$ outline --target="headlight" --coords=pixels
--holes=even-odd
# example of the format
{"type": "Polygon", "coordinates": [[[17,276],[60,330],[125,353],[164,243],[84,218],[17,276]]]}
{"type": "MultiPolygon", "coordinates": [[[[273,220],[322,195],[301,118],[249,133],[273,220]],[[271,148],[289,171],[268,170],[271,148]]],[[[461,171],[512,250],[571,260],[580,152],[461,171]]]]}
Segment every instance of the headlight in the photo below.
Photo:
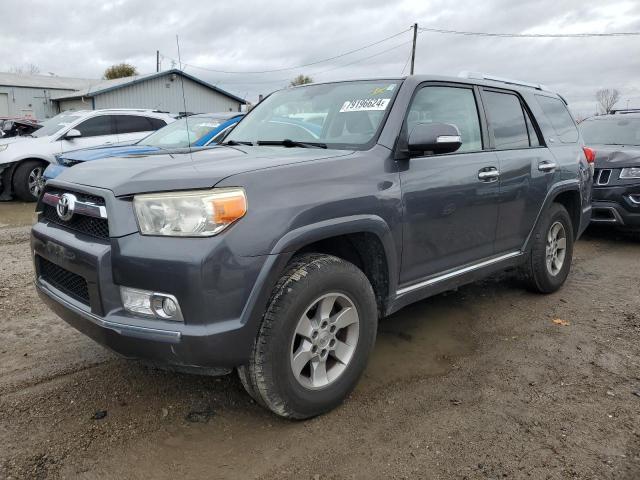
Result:
{"type": "Polygon", "coordinates": [[[0,145],[0,152],[1,152],[7,149],[9,145],[7,144],[3,144],[5,145],[0,145]]]}
{"type": "Polygon", "coordinates": [[[237,220],[244,216],[247,210],[247,202],[245,193],[242,188],[216,188],[209,190],[190,191],[135,195],[133,203],[140,231],[144,235],[150,235],[198,237],[216,235],[237,220]]]}
{"type": "Polygon", "coordinates": [[[621,171],[620,175],[620,179],[640,179],[640,167],[630,167],[628,168],[623,168],[621,171]]]}

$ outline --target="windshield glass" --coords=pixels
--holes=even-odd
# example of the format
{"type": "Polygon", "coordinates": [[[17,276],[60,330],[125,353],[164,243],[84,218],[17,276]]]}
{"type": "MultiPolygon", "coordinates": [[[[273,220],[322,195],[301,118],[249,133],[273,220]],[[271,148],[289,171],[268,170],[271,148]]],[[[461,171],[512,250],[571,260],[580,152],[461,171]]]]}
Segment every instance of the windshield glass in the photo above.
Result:
{"type": "Polygon", "coordinates": [[[66,112],[57,115],[41,123],[42,126],[43,127],[32,133],[32,136],[37,137],[41,137],[53,135],[59,131],[66,127],[80,118],[80,116],[71,114],[66,112]]]}
{"type": "Polygon", "coordinates": [[[334,148],[354,148],[363,147],[374,138],[386,113],[390,109],[393,97],[399,86],[399,81],[359,81],[324,84],[285,89],[272,94],[254,108],[248,116],[234,128],[232,132],[225,138],[225,142],[281,142],[286,139],[295,142],[321,143],[334,148]]]}
{"type": "Polygon", "coordinates": [[[162,148],[184,148],[194,144],[202,137],[206,135],[223,123],[226,120],[217,118],[205,117],[186,117],[175,121],[160,129],[139,142],[140,145],[150,146],[162,148]]]}
{"type": "Polygon", "coordinates": [[[586,144],[603,144],[626,145],[640,145],[640,118],[625,118],[624,115],[614,115],[605,119],[590,119],[583,121],[580,125],[581,130],[586,144]]]}

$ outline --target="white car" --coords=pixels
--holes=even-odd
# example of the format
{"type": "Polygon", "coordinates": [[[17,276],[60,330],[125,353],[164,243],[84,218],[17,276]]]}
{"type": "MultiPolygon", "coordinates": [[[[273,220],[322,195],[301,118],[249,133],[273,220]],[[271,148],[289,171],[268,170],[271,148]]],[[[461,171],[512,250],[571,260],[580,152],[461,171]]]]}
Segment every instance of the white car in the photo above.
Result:
{"type": "Polygon", "coordinates": [[[0,178],[1,182],[0,199],[9,199],[14,195],[19,199],[25,201],[35,201],[40,194],[44,183],[42,175],[49,163],[55,162],[55,156],[68,151],[89,147],[119,143],[132,143],[175,120],[173,116],[163,112],[141,109],[105,109],[88,111],[67,111],[43,122],[43,126],[31,135],[0,139],[0,178]]]}

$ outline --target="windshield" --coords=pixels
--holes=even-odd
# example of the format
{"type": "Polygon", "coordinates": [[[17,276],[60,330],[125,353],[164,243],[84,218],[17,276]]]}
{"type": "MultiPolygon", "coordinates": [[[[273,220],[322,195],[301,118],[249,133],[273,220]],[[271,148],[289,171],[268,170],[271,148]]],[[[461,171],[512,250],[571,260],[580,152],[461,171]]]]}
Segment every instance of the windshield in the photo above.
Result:
{"type": "MultiPolygon", "coordinates": [[[[285,89],[274,93],[258,104],[244,120],[238,124],[226,138],[225,142],[249,143],[290,141],[322,144],[335,148],[362,148],[372,140],[378,131],[386,112],[390,109],[393,97],[399,86],[399,81],[360,81],[324,84],[285,89]]],[[[294,145],[290,142],[285,146],[294,145]]]]}
{"type": "Polygon", "coordinates": [[[640,118],[626,118],[622,115],[614,115],[605,119],[590,119],[583,121],[580,125],[581,130],[586,144],[602,144],[625,145],[640,145],[640,118]]]}
{"type": "Polygon", "coordinates": [[[151,146],[161,148],[184,148],[194,144],[202,137],[208,134],[214,129],[221,125],[226,120],[222,119],[207,117],[188,117],[177,120],[160,129],[139,142],[140,145],[151,146]]]}
{"type": "Polygon", "coordinates": [[[41,123],[42,127],[31,134],[34,137],[43,137],[53,135],[77,120],[82,117],[77,115],[73,115],[65,112],[57,115],[41,123]]]}

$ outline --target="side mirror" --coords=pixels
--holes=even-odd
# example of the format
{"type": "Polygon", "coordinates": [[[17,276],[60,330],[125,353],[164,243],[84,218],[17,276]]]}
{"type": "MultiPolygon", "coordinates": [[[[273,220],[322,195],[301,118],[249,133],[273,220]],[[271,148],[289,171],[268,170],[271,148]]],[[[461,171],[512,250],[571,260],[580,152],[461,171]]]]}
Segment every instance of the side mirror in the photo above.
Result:
{"type": "Polygon", "coordinates": [[[71,139],[82,137],[82,135],[80,131],[76,129],[71,129],[65,134],[64,138],[68,140],[73,140],[71,139]]]}
{"type": "Polygon", "coordinates": [[[442,123],[420,123],[415,125],[409,134],[408,143],[408,148],[411,153],[429,151],[435,154],[450,153],[457,151],[462,144],[462,140],[459,130],[455,125],[442,123]]]}

